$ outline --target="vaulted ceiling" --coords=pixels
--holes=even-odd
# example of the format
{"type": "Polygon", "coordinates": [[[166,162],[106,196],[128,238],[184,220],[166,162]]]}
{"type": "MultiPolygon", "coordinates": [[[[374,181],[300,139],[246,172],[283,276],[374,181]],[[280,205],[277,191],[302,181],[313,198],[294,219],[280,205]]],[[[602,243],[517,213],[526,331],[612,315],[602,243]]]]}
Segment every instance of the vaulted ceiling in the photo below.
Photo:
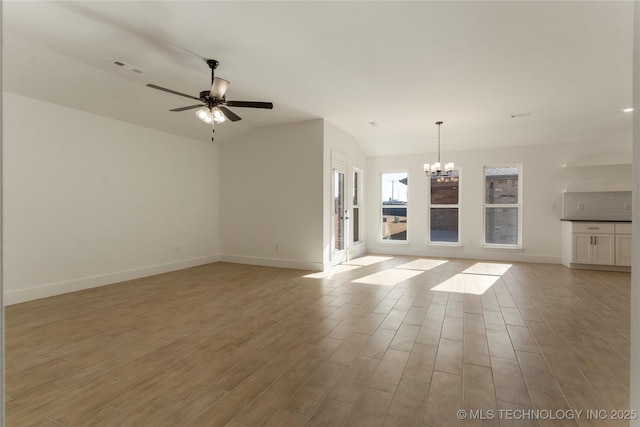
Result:
{"type": "Polygon", "coordinates": [[[443,151],[570,142],[603,142],[615,139],[631,140],[631,114],[621,112],[631,104],[633,21],[633,1],[573,2],[401,2],[397,1],[203,2],[100,2],[3,2],[3,48],[4,90],[203,141],[209,140],[210,129],[190,111],[175,113],[167,110],[194,103],[188,99],[147,88],[149,82],[195,96],[210,85],[210,72],[202,58],[213,58],[221,62],[216,74],[232,82],[226,94],[229,99],[274,102],[274,110],[232,109],[244,119],[216,127],[216,143],[225,143],[249,129],[323,117],[358,139],[368,155],[387,155],[436,151],[437,121],[442,120],[443,151]],[[144,72],[140,74],[112,64],[117,59],[144,72]]]}

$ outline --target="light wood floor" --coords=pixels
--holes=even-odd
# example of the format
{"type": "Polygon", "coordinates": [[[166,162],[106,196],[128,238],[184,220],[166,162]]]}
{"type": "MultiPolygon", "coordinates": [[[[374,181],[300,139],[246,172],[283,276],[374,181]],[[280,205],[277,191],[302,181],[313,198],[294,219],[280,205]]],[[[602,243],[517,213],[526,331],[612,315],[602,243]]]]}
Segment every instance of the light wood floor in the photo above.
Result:
{"type": "MultiPolygon", "coordinates": [[[[6,312],[6,405],[8,426],[130,426],[217,425],[242,426],[457,426],[456,410],[543,409],[623,410],[628,408],[630,287],[630,274],[569,270],[562,266],[518,263],[511,266],[465,260],[437,260],[421,258],[367,256],[344,265],[330,274],[311,274],[302,271],[220,263],[7,307],[6,312]]],[[[463,425],[529,426],[576,425],[609,426],[629,423],[584,419],[577,422],[564,420],[520,421],[508,420],[464,421],[463,425]]]]}

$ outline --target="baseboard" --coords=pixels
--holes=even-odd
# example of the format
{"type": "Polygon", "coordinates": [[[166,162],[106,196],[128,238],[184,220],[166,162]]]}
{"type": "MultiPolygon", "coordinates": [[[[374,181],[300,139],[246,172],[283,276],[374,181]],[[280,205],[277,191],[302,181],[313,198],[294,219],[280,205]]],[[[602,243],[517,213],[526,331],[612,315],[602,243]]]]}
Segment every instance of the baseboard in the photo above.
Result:
{"type": "Polygon", "coordinates": [[[600,265],[586,264],[581,264],[571,263],[569,267],[573,269],[596,270],[602,271],[623,272],[631,272],[631,266],[600,265]]]}
{"type": "Polygon", "coordinates": [[[239,255],[224,254],[220,256],[220,261],[241,264],[246,264],[264,266],[285,268],[302,270],[319,271],[323,271],[324,267],[322,262],[305,261],[297,260],[273,258],[254,257],[239,255]]]}
{"type": "MultiPolygon", "coordinates": [[[[349,260],[361,257],[367,254],[367,246],[363,243],[359,243],[349,248],[349,260]]],[[[323,271],[329,271],[336,265],[330,260],[323,263],[323,271]]]]}
{"type": "Polygon", "coordinates": [[[521,250],[515,251],[507,249],[492,249],[485,251],[471,251],[458,248],[449,249],[444,247],[440,248],[413,249],[409,247],[399,247],[395,245],[386,245],[382,247],[379,245],[367,247],[367,253],[374,254],[381,254],[402,255],[426,257],[432,256],[442,258],[469,259],[474,259],[488,261],[523,262],[555,264],[562,264],[562,257],[527,253],[521,250]]]}
{"type": "Polygon", "coordinates": [[[102,275],[55,283],[19,290],[5,292],[3,300],[5,306],[63,294],[108,285],[121,282],[183,269],[216,262],[221,259],[217,254],[185,260],[168,263],[102,275]]]}
{"type": "Polygon", "coordinates": [[[350,259],[358,258],[359,257],[364,256],[367,252],[367,248],[366,244],[356,244],[350,248],[350,256],[349,254],[350,259]]]}

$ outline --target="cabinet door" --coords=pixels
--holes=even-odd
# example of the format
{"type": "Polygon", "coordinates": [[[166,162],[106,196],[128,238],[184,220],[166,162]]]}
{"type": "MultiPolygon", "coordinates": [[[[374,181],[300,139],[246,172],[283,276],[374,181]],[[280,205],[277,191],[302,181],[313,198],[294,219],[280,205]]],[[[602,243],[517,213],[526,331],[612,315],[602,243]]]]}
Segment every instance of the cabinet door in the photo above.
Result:
{"type": "Polygon", "coordinates": [[[608,265],[612,265],[615,263],[614,250],[614,243],[615,239],[613,234],[600,234],[595,236],[595,243],[592,248],[592,264],[608,265]]]}
{"type": "Polygon", "coordinates": [[[582,234],[575,233],[573,236],[573,256],[572,263],[587,264],[591,263],[591,241],[592,236],[588,234],[582,234]]]}
{"type": "Polygon", "coordinates": [[[631,266],[632,260],[631,240],[631,235],[620,234],[616,236],[616,265],[625,266],[631,266]]]}

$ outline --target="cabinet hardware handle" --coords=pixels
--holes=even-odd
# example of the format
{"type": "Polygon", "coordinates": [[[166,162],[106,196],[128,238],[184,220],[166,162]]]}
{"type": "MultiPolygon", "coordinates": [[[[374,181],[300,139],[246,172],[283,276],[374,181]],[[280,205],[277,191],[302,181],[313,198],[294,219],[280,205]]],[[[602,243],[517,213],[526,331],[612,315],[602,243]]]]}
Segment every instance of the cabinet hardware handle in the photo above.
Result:
{"type": "Polygon", "coordinates": [[[600,228],[598,227],[587,227],[587,229],[592,230],[597,230],[600,228]]]}

